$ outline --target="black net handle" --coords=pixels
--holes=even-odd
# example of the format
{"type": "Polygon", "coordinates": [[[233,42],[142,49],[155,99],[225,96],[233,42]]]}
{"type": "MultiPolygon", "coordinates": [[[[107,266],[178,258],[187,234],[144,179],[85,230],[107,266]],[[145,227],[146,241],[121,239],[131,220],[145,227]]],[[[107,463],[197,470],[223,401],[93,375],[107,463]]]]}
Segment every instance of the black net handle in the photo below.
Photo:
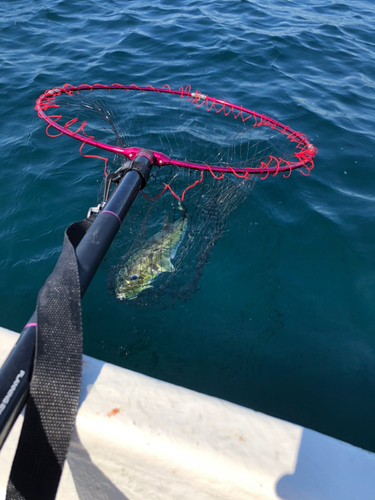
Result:
{"type": "Polygon", "coordinates": [[[81,384],[82,358],[82,346],[81,295],[78,265],[75,249],[91,224],[88,220],[73,224],[67,229],[64,236],[63,248],[56,266],[39,293],[37,304],[37,329],[34,368],[29,390],[29,396],[19,442],[12,468],[7,491],[7,500],[35,500],[55,498],[63,467],[68,450],[77,411],[81,384]],[[77,240],[77,234],[81,234],[81,238],[77,240]]]}
{"type": "MultiPolygon", "coordinates": [[[[39,293],[37,305],[37,329],[33,375],[30,383],[28,400],[24,421],[9,480],[6,500],[54,500],[57,491],[75,422],[81,385],[82,357],[82,345],[81,298],[93,277],[130,207],[147,179],[152,163],[148,157],[142,156],[134,162],[136,167],[128,171],[106,205],[92,223],[92,218],[71,225],[65,233],[62,252],[54,270],[39,293]],[[141,175],[139,169],[144,170],[145,175],[141,175]]],[[[22,394],[17,396],[22,399],[22,394]]]]}

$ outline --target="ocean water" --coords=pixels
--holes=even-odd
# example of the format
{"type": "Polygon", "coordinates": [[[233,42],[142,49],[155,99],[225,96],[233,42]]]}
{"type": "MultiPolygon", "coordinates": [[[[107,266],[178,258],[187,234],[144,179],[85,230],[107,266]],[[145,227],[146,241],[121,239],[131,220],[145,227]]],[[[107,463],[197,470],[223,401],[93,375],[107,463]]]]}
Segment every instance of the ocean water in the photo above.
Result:
{"type": "Polygon", "coordinates": [[[0,258],[1,276],[0,325],[20,332],[35,308],[37,294],[59,256],[64,229],[74,221],[85,217],[88,208],[96,204],[104,162],[81,157],[75,140],[65,137],[50,139],[45,133],[45,126],[34,111],[35,100],[45,89],[69,83],[112,83],[183,87],[187,86],[271,116],[304,133],[319,149],[314,168],[308,178],[295,171],[287,180],[280,176],[258,180],[244,203],[230,214],[223,235],[218,239],[200,278],[198,290],[187,300],[141,307],[116,301],[107,288],[108,272],[120,257],[121,233],[116,241],[116,251],[110,251],[83,300],[84,349],[87,354],[145,374],[216,396],[308,427],[375,452],[375,230],[375,136],[373,118],[375,99],[375,14],[371,0],[266,1],[167,1],[144,2],[52,0],[0,3],[1,19],[0,139],[1,163],[0,258]]]}

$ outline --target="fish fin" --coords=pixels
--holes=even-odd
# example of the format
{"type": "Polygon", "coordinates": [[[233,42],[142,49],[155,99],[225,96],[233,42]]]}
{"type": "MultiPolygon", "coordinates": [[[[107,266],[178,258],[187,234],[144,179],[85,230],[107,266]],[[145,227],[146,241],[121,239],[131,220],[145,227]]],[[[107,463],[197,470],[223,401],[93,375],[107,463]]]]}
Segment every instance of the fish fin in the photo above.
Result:
{"type": "Polygon", "coordinates": [[[169,214],[168,212],[164,222],[162,230],[163,228],[163,230],[167,228],[168,228],[169,224],[169,214]]]}
{"type": "Polygon", "coordinates": [[[185,219],[187,216],[187,207],[182,205],[182,204],[179,200],[178,205],[178,209],[182,211],[181,217],[183,218],[181,219],[185,219]]]}
{"type": "Polygon", "coordinates": [[[160,263],[162,271],[163,272],[173,272],[175,269],[172,263],[169,259],[165,257],[165,258],[162,259],[160,263]]]}
{"type": "Polygon", "coordinates": [[[143,286],[141,290],[140,290],[136,293],[130,297],[129,296],[128,300],[132,300],[137,298],[140,293],[149,288],[153,288],[153,286],[149,284],[144,286],[143,286]]]}

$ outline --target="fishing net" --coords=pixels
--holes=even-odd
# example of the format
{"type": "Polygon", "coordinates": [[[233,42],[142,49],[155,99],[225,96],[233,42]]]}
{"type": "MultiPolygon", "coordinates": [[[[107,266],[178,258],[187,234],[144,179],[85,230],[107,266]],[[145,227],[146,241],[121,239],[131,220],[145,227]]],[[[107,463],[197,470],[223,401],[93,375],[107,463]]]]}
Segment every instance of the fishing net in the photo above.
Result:
{"type": "Polygon", "coordinates": [[[317,150],[303,135],[273,119],[227,102],[213,98],[187,88],[175,91],[166,86],[161,89],[114,84],[109,86],[99,85],[73,87],[69,85],[47,91],[37,100],[36,108],[39,115],[48,122],[47,134],[53,136],[66,134],[82,142],[80,150],[83,156],[101,158],[105,161],[105,175],[123,168],[145,149],[156,159],[147,185],[135,202],[125,222],[122,234],[115,245],[114,252],[121,255],[111,274],[111,288],[118,299],[143,304],[169,296],[174,299],[189,296],[197,287],[200,275],[214,245],[222,233],[229,214],[246,199],[257,178],[263,179],[280,174],[287,178],[296,168],[307,176],[313,167],[313,160],[317,150]],[[91,147],[98,147],[113,155],[98,156],[91,147]]]}

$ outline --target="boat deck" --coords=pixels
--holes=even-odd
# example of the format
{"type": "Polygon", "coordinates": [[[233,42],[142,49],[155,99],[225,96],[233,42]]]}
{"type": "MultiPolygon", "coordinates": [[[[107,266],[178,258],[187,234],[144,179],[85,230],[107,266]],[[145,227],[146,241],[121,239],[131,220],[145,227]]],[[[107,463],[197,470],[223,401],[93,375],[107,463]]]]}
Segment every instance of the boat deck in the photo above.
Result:
{"type": "MultiPolygon", "coordinates": [[[[330,500],[375,499],[375,454],[316,432],[234,404],[164,382],[88,357],[84,356],[80,406],[76,422],[76,427],[56,499],[173,500],[249,499],[330,500]]],[[[5,498],[5,488],[23,418],[21,414],[0,454],[0,499],[5,498]]],[[[16,333],[0,328],[0,366],[4,361],[18,337],[16,333]]]]}

